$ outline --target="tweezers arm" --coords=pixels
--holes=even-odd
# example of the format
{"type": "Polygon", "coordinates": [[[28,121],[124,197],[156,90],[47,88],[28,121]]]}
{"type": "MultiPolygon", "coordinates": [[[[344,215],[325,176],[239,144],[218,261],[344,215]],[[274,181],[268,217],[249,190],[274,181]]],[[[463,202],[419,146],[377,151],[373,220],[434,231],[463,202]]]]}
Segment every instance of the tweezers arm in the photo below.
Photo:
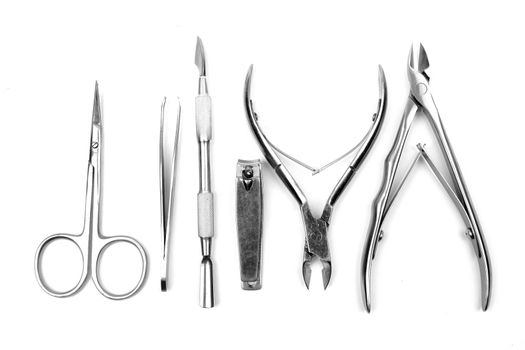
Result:
{"type": "Polygon", "coordinates": [[[376,247],[381,235],[381,227],[384,217],[386,207],[392,186],[401,156],[411,124],[417,110],[417,105],[409,98],[393,145],[385,160],[383,179],[380,189],[374,200],[372,207],[372,213],[370,225],[363,252],[361,272],[363,300],[367,311],[370,312],[371,308],[371,297],[370,293],[371,283],[371,275],[372,261],[375,256],[376,247]]]}

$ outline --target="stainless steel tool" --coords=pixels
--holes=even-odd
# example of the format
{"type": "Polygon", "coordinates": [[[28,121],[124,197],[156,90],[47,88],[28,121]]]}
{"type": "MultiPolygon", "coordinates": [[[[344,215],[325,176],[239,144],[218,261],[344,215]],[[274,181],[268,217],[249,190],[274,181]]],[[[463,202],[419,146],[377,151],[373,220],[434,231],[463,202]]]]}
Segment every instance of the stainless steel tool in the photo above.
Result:
{"type": "Polygon", "coordinates": [[[198,233],[201,243],[202,260],[201,265],[200,292],[200,306],[204,308],[211,308],[215,305],[213,278],[213,267],[211,258],[212,244],[212,239],[214,235],[214,201],[211,184],[210,144],[212,137],[212,107],[211,98],[208,94],[206,60],[205,53],[201,39],[197,38],[195,58],[195,63],[199,70],[199,74],[198,95],[195,100],[195,106],[197,138],[199,146],[199,170],[200,174],[199,181],[198,206],[198,233]]]}
{"type": "Polygon", "coordinates": [[[172,226],[172,211],[175,181],[175,172],[178,144],[180,129],[180,119],[181,109],[179,100],[177,102],[176,123],[166,122],[165,111],[167,100],[165,96],[161,106],[161,120],[159,145],[160,169],[160,187],[161,209],[161,223],[162,243],[163,247],[162,251],[161,268],[161,291],[167,291],[168,285],[169,253],[169,249],[172,226]]]}
{"type": "Polygon", "coordinates": [[[407,66],[410,91],[399,129],[392,148],[386,158],[382,184],[373,204],[371,222],[364,248],[361,273],[364,304],[369,313],[371,309],[371,277],[372,263],[377,250],[377,246],[383,235],[382,225],[388,210],[411,169],[417,160],[413,161],[397,188],[394,188],[394,181],[398,168],[399,163],[411,125],[418,111],[422,113],[429,122],[438,141],[453,182],[449,184],[437,169],[420,144],[419,146],[420,154],[449,194],[457,206],[465,222],[467,229],[467,235],[472,242],[480,270],[481,282],[481,301],[482,309],[486,310],[489,304],[491,293],[491,267],[488,253],[480,225],[457,161],[445,131],[430,89],[428,72],[429,61],[425,50],[421,44],[411,47],[407,66]]]}
{"type": "Polygon", "coordinates": [[[43,240],[37,249],[35,259],[35,271],[37,280],[42,290],[55,297],[67,297],[75,294],[80,291],[90,277],[101,294],[107,298],[117,300],[129,298],[140,290],[145,280],[147,269],[147,255],[141,244],[133,238],[126,236],[103,236],[101,230],[101,179],[102,167],[103,127],[98,84],[96,82],[91,128],[91,134],[86,191],[84,226],[83,231],[79,234],[54,234],[43,240]],[[130,244],[136,248],[141,256],[142,266],[139,279],[134,288],[124,294],[115,294],[105,289],[100,279],[100,260],[105,250],[110,246],[117,243],[125,243],[130,244]],[[83,267],[79,281],[73,288],[63,292],[52,289],[46,282],[41,270],[41,258],[46,247],[51,243],[61,239],[69,240],[74,243],[80,250],[83,262],[83,267]]]}
{"type": "Polygon", "coordinates": [[[242,288],[246,290],[257,290],[262,288],[261,279],[262,239],[263,219],[263,204],[261,164],[260,160],[249,161],[243,160],[239,160],[237,164],[236,183],[236,208],[237,230],[238,239],[242,288]]]}
{"type": "MultiPolygon", "coordinates": [[[[267,138],[260,127],[258,117],[254,110],[253,103],[251,99],[251,83],[253,66],[250,66],[246,78],[244,99],[246,112],[250,127],[265,158],[286,187],[297,201],[301,211],[305,232],[305,242],[302,269],[303,277],[306,287],[309,288],[311,273],[311,262],[317,257],[323,265],[322,272],[323,283],[325,290],[328,285],[331,277],[332,267],[327,237],[328,228],[334,205],[351,180],[373,145],[378,135],[386,111],[387,97],[387,88],[383,69],[379,65],[379,98],[376,112],[372,119],[372,124],[365,136],[352,150],[357,150],[353,159],[343,175],[333,190],[326,203],[321,217],[317,218],[313,216],[307,199],[301,189],[278,156],[280,154],[306,167],[305,163],[300,162],[276,148],[267,138]]],[[[320,171],[312,168],[314,173],[320,171]]],[[[335,163],[331,162],[327,166],[335,163]]],[[[336,161],[343,158],[339,157],[336,161]]],[[[349,154],[347,152],[343,157],[349,154]]]]}

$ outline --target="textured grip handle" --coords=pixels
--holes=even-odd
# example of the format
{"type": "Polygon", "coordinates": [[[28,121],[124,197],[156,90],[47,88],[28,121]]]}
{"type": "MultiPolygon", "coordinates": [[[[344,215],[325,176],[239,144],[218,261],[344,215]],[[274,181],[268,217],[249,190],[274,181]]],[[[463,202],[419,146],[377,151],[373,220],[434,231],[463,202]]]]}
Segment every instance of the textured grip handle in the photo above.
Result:
{"type": "Polygon", "coordinates": [[[212,105],[210,96],[206,95],[200,95],[195,98],[195,109],[196,121],[197,139],[200,141],[210,141],[212,137],[212,127],[211,123],[212,111],[212,105]]]}
{"type": "Polygon", "coordinates": [[[202,192],[198,194],[198,231],[199,237],[206,238],[213,237],[214,233],[214,212],[213,197],[213,193],[209,192],[202,192]]]}

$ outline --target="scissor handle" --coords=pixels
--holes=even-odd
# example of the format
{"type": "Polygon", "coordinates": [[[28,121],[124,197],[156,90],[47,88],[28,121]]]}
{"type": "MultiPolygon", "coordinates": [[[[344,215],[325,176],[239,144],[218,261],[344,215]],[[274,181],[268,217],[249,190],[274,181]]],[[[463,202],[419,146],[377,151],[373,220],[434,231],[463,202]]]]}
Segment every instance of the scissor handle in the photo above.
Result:
{"type": "Polygon", "coordinates": [[[85,284],[89,271],[89,255],[88,246],[85,242],[81,242],[82,235],[64,234],[54,234],[43,240],[38,247],[35,256],[35,274],[38,283],[43,290],[50,295],[56,297],[68,297],[77,293],[85,284]],[[46,282],[43,276],[41,268],[41,259],[45,249],[49,244],[60,239],[64,239],[73,242],[78,248],[81,254],[82,260],[82,272],[79,280],[74,287],[66,291],[57,291],[51,288],[46,282]]]}
{"type": "Polygon", "coordinates": [[[93,261],[95,264],[91,272],[93,282],[101,294],[110,299],[117,300],[122,300],[131,297],[141,289],[145,281],[147,270],[147,255],[145,250],[139,242],[133,238],[128,236],[113,236],[111,237],[100,237],[94,240],[93,253],[93,261]],[[121,294],[116,294],[106,290],[101,282],[99,271],[100,264],[100,260],[105,250],[110,246],[120,242],[122,242],[130,244],[138,250],[140,254],[142,262],[141,275],[136,285],[128,292],[121,294]]]}

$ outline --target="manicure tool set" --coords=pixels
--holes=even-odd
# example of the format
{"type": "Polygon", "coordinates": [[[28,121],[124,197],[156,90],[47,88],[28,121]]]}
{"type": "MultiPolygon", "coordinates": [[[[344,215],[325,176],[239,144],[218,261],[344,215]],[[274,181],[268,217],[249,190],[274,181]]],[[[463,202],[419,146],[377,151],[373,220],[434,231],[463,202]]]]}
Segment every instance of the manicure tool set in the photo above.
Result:
{"type": "MultiPolygon", "coordinates": [[[[251,96],[253,66],[249,67],[244,86],[244,106],[248,124],[266,162],[259,160],[239,160],[236,169],[236,219],[241,285],[243,290],[258,290],[262,288],[263,222],[263,169],[269,166],[299,205],[304,231],[302,275],[305,286],[309,288],[313,261],[321,262],[323,286],[328,287],[332,274],[332,263],[327,236],[331,215],[335,205],[378,139],[387,111],[387,86],[383,67],[378,68],[379,96],[376,110],[371,119],[371,125],[362,139],[349,151],[321,168],[314,168],[282,151],[269,140],[262,129],[251,96]],[[317,173],[346,158],[353,157],[327,199],[321,217],[314,216],[307,198],[301,188],[283,162],[284,158],[317,173]]],[[[486,244],[477,215],[430,89],[428,72],[429,60],[423,45],[415,45],[410,50],[407,67],[410,90],[405,109],[394,143],[385,160],[382,183],[373,203],[370,224],[363,249],[361,269],[361,285],[365,310],[371,311],[372,264],[384,233],[382,226],[388,212],[415,165],[422,159],[456,205],[466,226],[466,235],[471,242],[479,265],[481,286],[481,310],[487,310],[491,295],[491,265],[486,244]],[[412,122],[419,113],[426,117],[436,137],[451,181],[447,179],[427,153],[424,144],[417,144],[417,154],[396,182],[396,176],[412,122]]],[[[43,240],[38,247],[35,256],[35,271],[37,282],[46,293],[56,297],[66,297],[74,295],[85,285],[89,277],[102,295],[113,300],[127,299],[140,291],[146,279],[148,264],[146,251],[138,241],[128,236],[104,236],[101,231],[101,188],[103,129],[98,83],[96,83],[92,120],[86,191],[84,227],[80,234],[54,234],[43,240]],[[139,280],[132,289],[121,295],[105,289],[100,276],[100,260],[105,251],[110,245],[127,242],[137,249],[142,261],[139,280]],[[47,284],[42,271],[42,256],[49,244],[60,239],[71,241],[80,249],[83,263],[80,279],[74,287],[65,291],[57,291],[47,284]]],[[[198,144],[199,184],[197,195],[197,229],[202,257],[200,268],[199,303],[202,308],[212,308],[215,304],[214,276],[212,258],[212,242],[214,235],[214,194],[212,190],[211,148],[212,132],[212,102],[208,90],[207,62],[202,40],[197,38],[195,61],[199,74],[195,108],[196,134],[198,144]]],[[[172,215],[176,197],[175,184],[181,113],[180,101],[173,102],[164,97],[161,106],[159,153],[160,211],[162,247],[161,251],[160,285],[163,292],[168,290],[170,234],[176,231],[176,218],[172,215]]]]}

